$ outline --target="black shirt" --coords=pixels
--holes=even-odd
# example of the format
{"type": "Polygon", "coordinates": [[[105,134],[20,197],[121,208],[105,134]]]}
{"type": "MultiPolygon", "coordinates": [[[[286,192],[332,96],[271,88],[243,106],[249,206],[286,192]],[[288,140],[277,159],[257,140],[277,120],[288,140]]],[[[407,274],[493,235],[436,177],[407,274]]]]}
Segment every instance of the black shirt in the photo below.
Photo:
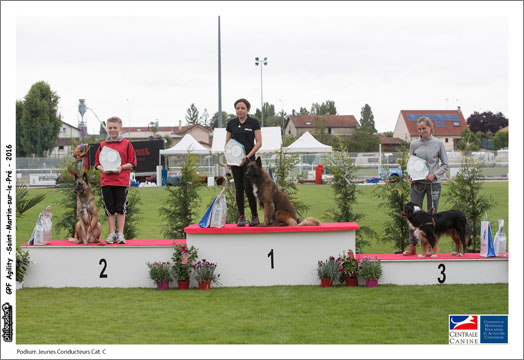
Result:
{"type": "MultiPolygon", "coordinates": [[[[227,132],[231,133],[231,138],[234,139],[244,145],[245,149],[246,155],[254,148],[255,142],[255,130],[260,130],[261,128],[259,122],[255,119],[248,116],[245,122],[242,124],[238,118],[233,119],[228,122],[226,129],[227,132]]],[[[249,159],[251,160],[255,160],[255,154],[249,159]]]]}

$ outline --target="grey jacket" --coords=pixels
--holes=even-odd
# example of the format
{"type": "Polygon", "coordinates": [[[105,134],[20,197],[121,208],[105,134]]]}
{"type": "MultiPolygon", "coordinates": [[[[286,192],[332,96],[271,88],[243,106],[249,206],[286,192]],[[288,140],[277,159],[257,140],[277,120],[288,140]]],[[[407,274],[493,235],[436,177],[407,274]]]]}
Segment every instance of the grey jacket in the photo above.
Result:
{"type": "MultiPolygon", "coordinates": [[[[421,137],[411,142],[409,153],[425,160],[426,160],[429,166],[429,173],[432,173],[436,176],[432,183],[441,183],[441,176],[448,170],[448,160],[443,141],[430,135],[427,140],[424,141],[421,137]]],[[[418,182],[428,183],[424,180],[418,182]]]]}

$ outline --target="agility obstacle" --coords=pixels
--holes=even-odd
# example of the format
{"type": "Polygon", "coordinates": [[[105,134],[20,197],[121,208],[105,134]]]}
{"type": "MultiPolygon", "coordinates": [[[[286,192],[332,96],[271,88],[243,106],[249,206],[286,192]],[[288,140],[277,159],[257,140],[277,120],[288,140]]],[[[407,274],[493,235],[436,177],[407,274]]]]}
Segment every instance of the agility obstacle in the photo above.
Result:
{"type": "MultiPolygon", "coordinates": [[[[185,229],[187,240],[127,240],[127,244],[109,244],[102,246],[97,244],[81,245],[67,241],[55,240],[44,246],[21,245],[35,262],[29,266],[24,279],[24,287],[123,287],[156,287],[149,277],[146,262],[171,261],[175,243],[196,247],[200,258],[216,263],[222,286],[319,285],[319,280],[316,273],[317,261],[326,259],[330,256],[337,256],[345,250],[355,250],[355,233],[360,227],[355,223],[324,223],[319,226],[269,227],[239,227],[227,224],[222,228],[201,228],[197,225],[191,225],[185,229]]],[[[380,284],[415,285],[501,283],[508,283],[508,257],[485,258],[477,254],[468,254],[463,257],[456,257],[449,254],[438,254],[438,258],[422,258],[390,254],[362,255],[380,259],[384,270],[380,284]]],[[[190,285],[196,287],[196,282],[190,285]]]]}

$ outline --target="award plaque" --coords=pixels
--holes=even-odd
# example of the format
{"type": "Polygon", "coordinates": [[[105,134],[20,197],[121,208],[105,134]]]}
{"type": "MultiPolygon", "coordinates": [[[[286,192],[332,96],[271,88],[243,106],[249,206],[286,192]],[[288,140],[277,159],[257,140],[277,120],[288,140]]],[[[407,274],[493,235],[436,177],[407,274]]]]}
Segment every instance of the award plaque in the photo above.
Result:
{"type": "Polygon", "coordinates": [[[407,166],[407,170],[412,180],[424,180],[429,173],[429,165],[425,160],[415,156],[411,155],[408,161],[407,166]]]}
{"type": "Polygon", "coordinates": [[[240,143],[234,139],[230,139],[226,145],[224,151],[225,158],[228,165],[232,165],[237,166],[242,162],[242,160],[246,154],[244,146],[240,143]]]}
{"type": "Polygon", "coordinates": [[[99,155],[99,160],[105,171],[115,171],[121,164],[121,158],[119,152],[107,146],[104,146],[101,151],[99,155]]]}

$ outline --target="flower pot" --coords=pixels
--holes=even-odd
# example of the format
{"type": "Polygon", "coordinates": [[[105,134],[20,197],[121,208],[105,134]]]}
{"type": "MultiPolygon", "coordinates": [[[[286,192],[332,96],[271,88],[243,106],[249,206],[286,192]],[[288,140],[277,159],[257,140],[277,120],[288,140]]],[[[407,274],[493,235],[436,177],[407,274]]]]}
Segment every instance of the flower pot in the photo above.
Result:
{"type": "Polygon", "coordinates": [[[366,286],[369,287],[377,287],[378,285],[378,278],[369,278],[371,279],[366,279],[366,286]]]}
{"type": "Polygon", "coordinates": [[[358,278],[354,277],[350,278],[346,278],[346,285],[349,286],[357,286],[358,284],[358,278]]]}
{"type": "Polygon", "coordinates": [[[332,280],[329,278],[321,278],[321,286],[322,288],[327,287],[332,287],[332,280]]]}
{"type": "Polygon", "coordinates": [[[160,290],[168,290],[169,288],[169,280],[168,280],[161,282],[157,283],[157,289],[160,290]]]}
{"type": "Polygon", "coordinates": [[[178,283],[178,287],[180,290],[189,289],[189,281],[185,281],[179,280],[176,282],[178,283]]]}
{"type": "Polygon", "coordinates": [[[205,290],[210,289],[211,285],[211,280],[203,280],[198,283],[200,291],[201,290],[205,290]]]}

